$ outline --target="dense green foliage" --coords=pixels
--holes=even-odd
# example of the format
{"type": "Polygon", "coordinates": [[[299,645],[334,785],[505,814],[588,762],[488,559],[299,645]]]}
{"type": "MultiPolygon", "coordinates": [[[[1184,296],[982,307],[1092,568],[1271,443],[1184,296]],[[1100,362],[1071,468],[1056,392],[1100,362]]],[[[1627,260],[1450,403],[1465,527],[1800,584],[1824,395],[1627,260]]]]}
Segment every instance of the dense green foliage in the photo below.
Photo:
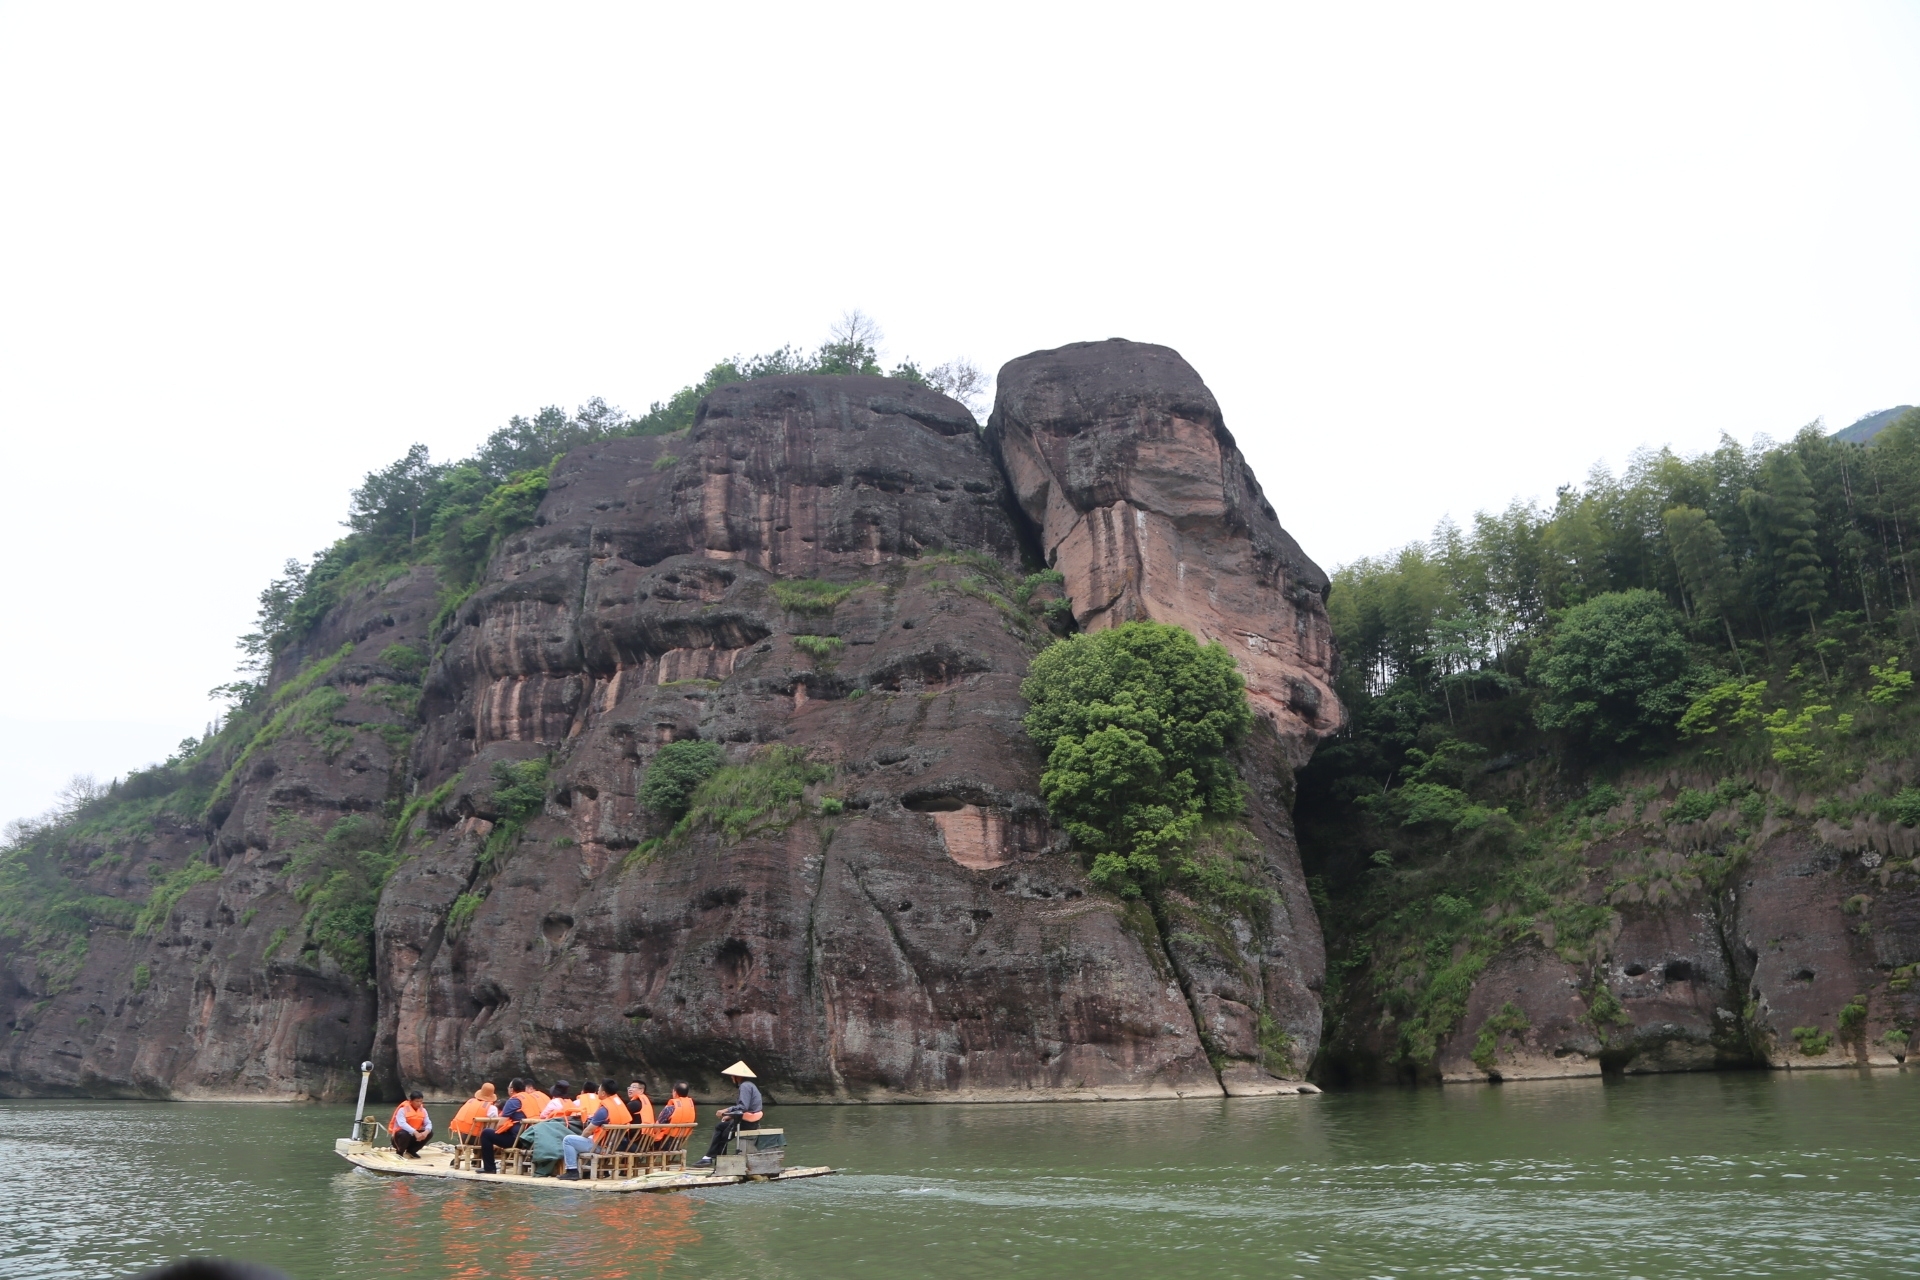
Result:
{"type": "Polygon", "coordinates": [[[791,637],[795,648],[824,664],[829,663],[844,646],[844,642],[840,637],[822,635],[802,634],[791,637]]]}
{"type": "Polygon", "coordinates": [[[695,790],[723,764],[726,752],[720,744],[695,740],[681,740],[663,745],[650,762],[640,789],[639,799],[648,810],[670,822],[677,822],[686,815],[695,790]]]}
{"type": "Polygon", "coordinates": [[[398,860],[388,852],[388,832],[384,824],[364,815],[346,815],[320,835],[295,818],[282,819],[282,835],[293,839],[285,876],[296,900],[307,909],[300,925],[304,934],[302,952],[325,952],[349,975],[362,982],[371,982],[374,971],[373,927],[380,893],[398,860]]]}
{"type": "Polygon", "coordinates": [[[491,798],[496,815],[495,826],[482,850],[481,863],[488,868],[516,847],[528,822],[542,811],[547,797],[550,762],[546,757],[513,763],[500,762],[493,765],[491,798]]]}
{"type": "MultiPolygon", "coordinates": [[[[1597,472],[1544,508],[1520,505],[1336,572],[1328,606],[1342,663],[1338,687],[1352,719],[1301,774],[1296,816],[1312,887],[1330,936],[1329,1026],[1350,1015],[1392,1030],[1405,1063],[1429,1064],[1440,1038],[1458,1029],[1473,981],[1499,949],[1532,938],[1578,966],[1597,965],[1615,905],[1662,902],[1727,880],[1768,816],[1845,822],[1866,814],[1895,821],[1920,744],[1911,673],[1920,626],[1913,585],[1920,534],[1920,413],[1909,413],[1865,447],[1806,430],[1785,445],[1745,448],[1730,441],[1697,458],[1644,452],[1620,478],[1597,472]],[[1614,849],[1610,836],[1649,819],[1674,827],[1713,819],[1728,826],[1726,841],[1614,849]],[[1591,902],[1592,859],[1604,861],[1604,901],[1591,902]],[[1674,772],[1701,780],[1662,794],[1674,772]]],[[[1602,1039],[1617,1025],[1597,980],[1587,995],[1602,1039]]],[[[1487,1057],[1510,1026],[1495,1018],[1474,1044],[1487,1057]]]]}
{"type": "Polygon", "coordinates": [[[1149,622],[1136,622],[1058,642],[1036,655],[1021,690],[1030,704],[1024,726],[1048,758],[1040,786],[1053,814],[1091,860],[1091,878],[1129,898],[1163,882],[1189,848],[1204,818],[1237,818],[1244,804],[1244,790],[1228,753],[1243,740],[1252,723],[1241,676],[1225,649],[1216,643],[1202,647],[1182,628],[1149,622]]]}
{"type": "Polygon", "coordinates": [[[662,849],[675,844],[694,831],[704,828],[717,832],[725,844],[734,844],[751,836],[781,832],[802,815],[807,788],[833,777],[833,767],[811,761],[800,748],[774,745],[742,763],[721,765],[707,774],[692,791],[683,814],[667,834],[641,843],[628,858],[627,866],[641,865],[662,849]]]}
{"type": "Polygon", "coordinates": [[[1656,592],[1640,589],[1604,594],[1567,609],[1535,653],[1527,674],[1542,690],[1537,722],[1603,749],[1658,741],[1673,733],[1696,685],[1704,679],[1690,652],[1678,615],[1656,592]]]}
{"type": "Polygon", "coordinates": [[[828,616],[862,583],[838,584],[818,579],[793,579],[773,582],[769,588],[782,608],[795,613],[814,616],[828,616]]]}
{"type": "Polygon", "coordinates": [[[1410,690],[1457,712],[1465,700],[1503,689],[1523,674],[1532,649],[1553,630],[1555,613],[1607,593],[1652,590],[1681,615],[1691,640],[1728,644],[1725,666],[1797,655],[1818,666],[1827,619],[1847,628],[1879,628],[1914,609],[1913,575],[1920,544],[1920,411],[1906,415],[1867,446],[1838,442],[1810,428],[1785,446],[1746,448],[1728,439],[1712,452],[1685,460],[1669,451],[1639,454],[1623,477],[1596,472],[1584,487],[1564,486],[1550,510],[1516,503],[1503,513],[1476,515],[1470,531],[1446,524],[1431,541],[1347,566],[1337,574],[1329,606],[1341,650],[1348,703],[1410,690]]]}

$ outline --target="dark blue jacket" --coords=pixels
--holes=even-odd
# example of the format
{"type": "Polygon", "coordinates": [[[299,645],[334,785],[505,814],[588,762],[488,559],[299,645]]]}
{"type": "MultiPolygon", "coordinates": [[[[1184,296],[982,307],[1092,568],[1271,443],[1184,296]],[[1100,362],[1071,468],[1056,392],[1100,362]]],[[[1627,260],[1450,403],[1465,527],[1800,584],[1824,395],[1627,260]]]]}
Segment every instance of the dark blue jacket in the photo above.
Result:
{"type": "Polygon", "coordinates": [[[510,1096],[500,1108],[500,1118],[511,1122],[510,1126],[500,1132],[497,1143],[510,1142],[518,1136],[522,1125],[527,1119],[522,1101],[518,1096],[510,1096]]]}

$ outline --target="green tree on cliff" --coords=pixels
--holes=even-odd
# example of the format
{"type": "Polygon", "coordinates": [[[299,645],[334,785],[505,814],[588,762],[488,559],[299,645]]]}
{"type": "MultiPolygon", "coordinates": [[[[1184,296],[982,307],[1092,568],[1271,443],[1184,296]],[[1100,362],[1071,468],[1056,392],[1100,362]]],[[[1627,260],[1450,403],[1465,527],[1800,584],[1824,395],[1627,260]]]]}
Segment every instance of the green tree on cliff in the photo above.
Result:
{"type": "Polygon", "coordinates": [[[1221,644],[1200,645],[1185,629],[1151,622],[1135,622],[1059,642],[1036,656],[1021,690],[1031,705],[1024,726],[1048,757],[1040,787],[1054,815],[1091,860],[1091,879],[1130,898],[1163,882],[1207,816],[1234,817],[1244,809],[1244,789],[1227,753],[1244,739],[1252,723],[1241,675],[1221,644]]]}
{"type": "Polygon", "coordinates": [[[1670,549],[1695,612],[1700,618],[1721,620],[1729,648],[1743,675],[1744,667],[1727,613],[1737,595],[1737,584],[1727,554],[1725,536],[1709,515],[1698,507],[1682,506],[1667,510],[1662,518],[1670,549]]]}
{"type": "Polygon", "coordinates": [[[1654,591],[1637,590],[1601,595],[1563,612],[1548,642],[1536,652],[1528,674],[1544,691],[1537,715],[1542,728],[1559,729],[1602,750],[1647,745],[1670,737],[1694,690],[1693,660],[1676,612],[1654,591]]]}
{"type": "Polygon", "coordinates": [[[1805,618],[1810,628],[1816,627],[1815,613],[1826,600],[1826,575],[1816,541],[1817,514],[1814,493],[1805,468],[1796,454],[1785,452],[1770,455],[1761,468],[1759,489],[1743,495],[1753,513],[1758,534],[1771,557],[1775,581],[1775,600],[1781,612],[1796,619],[1805,618]]]}

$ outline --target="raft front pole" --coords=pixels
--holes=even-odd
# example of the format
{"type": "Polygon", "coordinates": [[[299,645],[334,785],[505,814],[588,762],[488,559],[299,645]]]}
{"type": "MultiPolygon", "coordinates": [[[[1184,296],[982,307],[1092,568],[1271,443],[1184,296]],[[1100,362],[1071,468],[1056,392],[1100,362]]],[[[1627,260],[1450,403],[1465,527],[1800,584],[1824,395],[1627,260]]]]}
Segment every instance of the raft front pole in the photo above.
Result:
{"type": "Polygon", "coordinates": [[[353,1139],[359,1136],[360,1121],[363,1115],[370,1076],[373,1066],[372,1061],[364,1061],[361,1065],[362,1078],[360,1084],[358,1098],[348,1138],[353,1139]]]}

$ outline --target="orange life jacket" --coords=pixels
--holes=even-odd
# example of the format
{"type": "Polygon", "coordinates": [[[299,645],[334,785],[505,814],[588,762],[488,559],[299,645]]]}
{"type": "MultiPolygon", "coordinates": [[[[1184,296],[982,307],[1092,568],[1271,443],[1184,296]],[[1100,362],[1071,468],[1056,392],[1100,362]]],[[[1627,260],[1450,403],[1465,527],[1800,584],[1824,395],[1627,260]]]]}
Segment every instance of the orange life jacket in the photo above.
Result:
{"type": "Polygon", "coordinates": [[[477,1136],[486,1125],[487,1111],[490,1104],[478,1098],[469,1098],[461,1107],[449,1126],[452,1133],[469,1136],[477,1136]]]}
{"type": "Polygon", "coordinates": [[[397,1107],[389,1125],[390,1137],[399,1131],[401,1117],[404,1112],[408,1124],[417,1134],[422,1132],[427,1128],[428,1120],[425,1109],[407,1100],[397,1107]]]}
{"type": "Polygon", "coordinates": [[[609,1116],[608,1123],[612,1125],[627,1125],[633,1123],[633,1116],[617,1094],[610,1094],[601,1097],[601,1104],[607,1108],[609,1116]]]}
{"type": "Polygon", "coordinates": [[[629,1097],[630,1113],[637,1122],[643,1124],[651,1124],[655,1123],[654,1114],[654,1109],[649,1098],[643,1094],[637,1097],[629,1097]],[[638,1107],[637,1113],[631,1108],[638,1107]]]}
{"type": "Polygon", "coordinates": [[[536,1088],[529,1088],[520,1095],[525,1113],[529,1122],[537,1122],[551,1100],[550,1096],[536,1088]]]}
{"type": "Polygon", "coordinates": [[[693,1125],[696,1121],[695,1107],[691,1098],[676,1096],[669,1100],[660,1116],[660,1123],[668,1125],[693,1125]]]}

